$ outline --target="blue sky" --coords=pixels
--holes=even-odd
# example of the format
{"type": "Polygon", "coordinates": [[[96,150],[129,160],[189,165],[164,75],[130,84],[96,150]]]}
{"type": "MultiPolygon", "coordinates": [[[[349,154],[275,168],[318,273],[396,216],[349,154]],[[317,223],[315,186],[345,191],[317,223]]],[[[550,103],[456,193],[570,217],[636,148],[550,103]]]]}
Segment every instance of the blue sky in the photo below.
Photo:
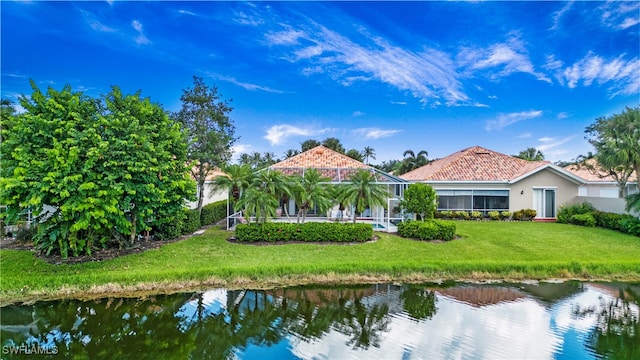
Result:
{"type": "Polygon", "coordinates": [[[13,2],[1,1],[1,96],[15,101],[20,93],[30,94],[29,77],[42,87],[61,88],[67,84],[94,97],[109,91],[111,85],[119,85],[127,94],[138,90],[171,111],[179,110],[181,90],[192,85],[192,75],[201,76],[231,102],[239,139],[236,145],[237,152],[272,151],[278,156],[307,139],[339,138],[347,149],[373,146],[377,155],[373,163],[401,158],[404,150],[427,150],[430,158],[437,158],[476,144],[512,155],[528,147],[538,147],[550,161],[569,160],[592,149],[584,139],[584,129],[598,117],[608,116],[640,104],[640,2],[176,2],[13,2]]]}

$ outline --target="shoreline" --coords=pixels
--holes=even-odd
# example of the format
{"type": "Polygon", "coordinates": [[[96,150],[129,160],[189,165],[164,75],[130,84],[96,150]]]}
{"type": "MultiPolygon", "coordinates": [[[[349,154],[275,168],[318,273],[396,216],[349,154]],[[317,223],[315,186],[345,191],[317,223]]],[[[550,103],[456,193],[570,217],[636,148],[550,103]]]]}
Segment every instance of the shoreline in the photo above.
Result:
{"type": "Polygon", "coordinates": [[[216,288],[223,288],[231,290],[268,290],[280,288],[315,285],[322,286],[333,286],[390,283],[415,284],[432,283],[441,284],[448,281],[473,284],[514,283],[536,284],[541,283],[554,283],[570,281],[593,282],[628,282],[633,283],[640,282],[640,275],[636,277],[621,277],[613,276],[609,278],[570,277],[562,278],[557,277],[536,279],[523,276],[507,277],[484,273],[480,274],[472,274],[468,277],[449,276],[434,277],[418,273],[402,275],[379,274],[375,275],[359,274],[323,274],[299,276],[274,277],[262,279],[252,279],[244,277],[225,279],[214,277],[200,281],[194,280],[183,280],[152,282],[142,282],[131,285],[124,285],[113,283],[94,285],[87,289],[83,289],[79,287],[63,286],[55,290],[48,291],[40,290],[0,296],[0,308],[11,305],[28,305],[37,302],[55,301],[69,299],[88,301],[105,298],[142,298],[159,295],[169,295],[178,293],[207,291],[216,288]]]}

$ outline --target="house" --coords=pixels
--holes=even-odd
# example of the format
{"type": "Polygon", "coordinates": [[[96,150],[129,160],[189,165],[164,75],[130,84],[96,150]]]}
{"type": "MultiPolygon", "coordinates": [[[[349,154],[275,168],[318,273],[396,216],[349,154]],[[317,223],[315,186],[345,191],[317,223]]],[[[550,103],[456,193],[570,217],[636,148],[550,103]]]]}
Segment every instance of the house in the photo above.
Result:
{"type": "MultiPolygon", "coordinates": [[[[225,175],[225,173],[218,169],[214,169],[206,177],[204,185],[204,189],[203,206],[219,201],[224,200],[228,200],[228,192],[226,189],[216,188],[212,185],[215,178],[221,175],[225,175]]],[[[197,200],[195,201],[191,201],[186,204],[189,209],[195,209],[197,206],[197,200]]],[[[199,189],[197,189],[196,198],[197,199],[199,195],[199,189]]]]}
{"type": "Polygon", "coordinates": [[[626,202],[623,197],[638,192],[638,178],[635,172],[631,174],[627,181],[621,195],[618,183],[613,175],[606,173],[598,168],[596,159],[587,159],[585,164],[573,164],[565,167],[566,170],[584,179],[587,182],[579,187],[577,196],[574,202],[579,203],[586,202],[590,203],[599,210],[608,212],[621,213],[625,213],[626,202]]]}
{"type": "Polygon", "coordinates": [[[488,212],[493,211],[514,211],[522,209],[533,209],[537,211],[536,219],[554,219],[560,206],[573,200],[578,194],[579,188],[586,183],[584,179],[547,161],[527,161],[478,146],[472,146],[399,176],[406,181],[427,183],[435,189],[438,196],[438,210],[455,210],[488,212]]]}
{"type": "MultiPolygon", "coordinates": [[[[303,175],[307,169],[315,169],[320,172],[322,176],[328,178],[330,184],[337,184],[348,182],[351,175],[360,170],[364,169],[371,172],[377,183],[387,186],[390,195],[387,201],[386,209],[382,207],[367,210],[361,214],[354,214],[358,219],[371,221],[381,226],[389,226],[390,220],[401,220],[401,215],[393,210],[403,196],[405,190],[409,183],[408,181],[384,172],[374,167],[361,162],[323,146],[323,144],[272,165],[268,167],[268,171],[278,171],[286,175],[303,175]]],[[[319,214],[317,209],[310,209],[308,215],[334,219],[338,217],[337,207],[326,214],[319,214]]],[[[290,214],[294,214],[298,211],[294,199],[289,199],[286,210],[290,214]]],[[[348,215],[353,216],[353,209],[348,215]]]]}

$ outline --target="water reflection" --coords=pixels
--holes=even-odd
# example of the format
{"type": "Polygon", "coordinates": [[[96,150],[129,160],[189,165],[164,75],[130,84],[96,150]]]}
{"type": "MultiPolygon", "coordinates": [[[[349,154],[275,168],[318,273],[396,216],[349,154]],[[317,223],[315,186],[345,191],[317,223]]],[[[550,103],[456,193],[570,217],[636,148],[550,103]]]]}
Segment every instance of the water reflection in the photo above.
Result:
{"type": "Polygon", "coordinates": [[[324,288],[301,287],[264,291],[215,289],[207,292],[129,299],[112,298],[89,301],[68,300],[4,307],[1,314],[2,358],[21,358],[30,350],[32,358],[49,358],[52,350],[66,358],[164,358],[173,359],[260,358],[396,358],[400,359],[445,358],[467,359],[488,358],[562,359],[587,358],[640,359],[639,285],[566,282],[562,283],[481,285],[455,284],[392,285],[388,284],[324,288]]]}

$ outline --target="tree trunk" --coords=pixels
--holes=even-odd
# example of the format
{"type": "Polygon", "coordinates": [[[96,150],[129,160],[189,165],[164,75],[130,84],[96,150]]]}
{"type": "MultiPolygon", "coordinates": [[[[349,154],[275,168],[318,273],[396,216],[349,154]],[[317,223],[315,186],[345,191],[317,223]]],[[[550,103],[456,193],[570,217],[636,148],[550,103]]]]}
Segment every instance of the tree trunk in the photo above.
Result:
{"type": "Polygon", "coordinates": [[[130,245],[133,245],[135,241],[136,233],[137,214],[135,210],[132,210],[131,213],[131,228],[130,241],[130,245]]]}
{"type": "Polygon", "coordinates": [[[198,187],[199,191],[198,192],[197,209],[199,213],[201,213],[202,205],[203,205],[204,191],[204,177],[200,178],[202,179],[198,179],[198,187]]]}

